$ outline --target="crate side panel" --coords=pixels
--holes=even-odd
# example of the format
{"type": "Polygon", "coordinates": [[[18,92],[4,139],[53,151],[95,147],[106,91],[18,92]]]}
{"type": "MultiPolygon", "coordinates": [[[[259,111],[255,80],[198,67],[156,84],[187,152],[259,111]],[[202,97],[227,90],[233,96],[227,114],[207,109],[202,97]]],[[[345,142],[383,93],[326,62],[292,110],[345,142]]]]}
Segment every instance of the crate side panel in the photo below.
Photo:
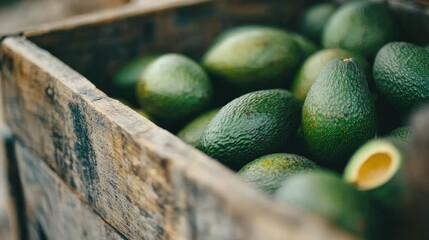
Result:
{"type": "MultiPolygon", "coordinates": [[[[15,42],[16,52],[6,49],[3,60],[4,90],[5,114],[9,127],[23,143],[38,154],[70,187],[80,193],[85,200],[96,209],[97,213],[130,238],[139,238],[143,232],[146,239],[160,239],[173,233],[165,231],[163,213],[163,203],[159,196],[167,196],[171,186],[166,187],[159,161],[154,154],[143,152],[140,146],[130,140],[118,127],[113,125],[106,117],[95,110],[91,103],[107,98],[88,81],[64,66],[59,72],[54,70],[59,66],[52,62],[45,62],[49,58],[46,52],[36,50],[37,48],[22,38],[15,42]],[[147,177],[144,183],[132,173],[132,161],[136,162],[145,161],[144,171],[147,177]],[[58,81],[57,77],[64,78],[66,76],[67,82],[58,81]],[[51,69],[47,70],[40,65],[51,69]]],[[[156,126],[145,120],[141,124],[135,125],[134,131],[141,132],[156,126]]],[[[138,114],[128,109],[130,116],[122,116],[132,125],[140,120],[138,114]]],[[[177,231],[172,227],[171,232],[177,231]]]]}
{"type": "Polygon", "coordinates": [[[33,155],[24,147],[20,144],[16,142],[15,147],[20,176],[24,189],[25,202],[27,221],[30,231],[29,235],[31,239],[102,239],[123,240],[125,238],[110,226],[103,221],[93,210],[79,199],[68,186],[59,179],[56,175],[44,162],[33,155]]]}

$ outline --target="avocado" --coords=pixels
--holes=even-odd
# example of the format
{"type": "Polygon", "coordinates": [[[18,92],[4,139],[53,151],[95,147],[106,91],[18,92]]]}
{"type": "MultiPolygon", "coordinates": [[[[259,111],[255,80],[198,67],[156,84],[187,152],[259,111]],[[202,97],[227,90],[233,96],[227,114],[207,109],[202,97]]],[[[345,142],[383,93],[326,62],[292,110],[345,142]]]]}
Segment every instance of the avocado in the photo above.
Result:
{"type": "Polygon", "coordinates": [[[316,42],[320,42],[324,27],[329,19],[335,11],[337,9],[337,5],[330,3],[320,3],[322,4],[317,4],[310,7],[305,11],[300,21],[300,32],[311,39],[316,42]]]}
{"type": "Polygon", "coordinates": [[[156,58],[160,55],[158,53],[153,55],[148,55],[137,58],[128,63],[119,70],[114,76],[112,82],[113,94],[116,96],[134,104],[137,100],[136,95],[136,90],[137,84],[143,72],[147,66],[149,64],[156,58]]]}
{"type": "Polygon", "coordinates": [[[235,99],[223,107],[207,126],[202,135],[197,147],[199,149],[210,156],[218,160],[231,168],[238,169],[255,158],[263,155],[275,152],[292,140],[298,130],[300,107],[298,102],[289,91],[280,89],[271,89],[269,90],[261,90],[249,93],[235,99]]]}
{"type": "Polygon", "coordinates": [[[296,174],[314,170],[319,167],[313,162],[304,157],[292,154],[284,153],[277,153],[263,156],[252,161],[245,165],[238,173],[245,181],[251,183],[259,189],[269,194],[274,193],[286,179],[296,174]]]}
{"type": "Polygon", "coordinates": [[[214,109],[200,115],[190,122],[181,130],[177,133],[177,136],[184,141],[189,144],[193,146],[197,145],[203,132],[209,123],[212,119],[219,111],[219,109],[214,109]]]}
{"type": "Polygon", "coordinates": [[[345,169],[343,177],[346,182],[354,185],[359,190],[368,195],[372,203],[377,210],[383,221],[379,224],[389,231],[380,231],[379,235],[384,235],[383,239],[392,239],[395,234],[391,234],[398,228],[402,218],[405,193],[404,195],[405,185],[403,167],[405,159],[405,143],[401,140],[390,138],[374,139],[369,141],[358,149],[351,158],[345,169]]]}
{"type": "Polygon", "coordinates": [[[328,21],[324,29],[322,40],[324,48],[330,48],[337,47],[355,52],[363,55],[369,58],[373,58],[381,47],[387,43],[396,39],[396,25],[393,17],[386,3],[379,3],[366,0],[362,1],[354,1],[343,5],[336,11],[328,21]]]}
{"type": "Polygon", "coordinates": [[[315,158],[316,163],[337,169],[341,169],[346,163],[348,159],[355,150],[369,139],[374,137],[376,130],[376,124],[375,107],[371,96],[363,69],[358,65],[354,59],[335,59],[328,63],[319,75],[310,89],[304,103],[302,113],[302,130],[310,152],[315,158]]]}
{"type": "Polygon", "coordinates": [[[293,35],[283,30],[264,26],[245,26],[230,30],[219,36],[214,42],[213,46],[207,51],[203,57],[202,62],[203,67],[211,74],[222,77],[228,83],[236,87],[251,89],[265,89],[279,86],[287,80],[287,77],[292,75],[300,63],[306,55],[293,35]]]}
{"type": "Polygon", "coordinates": [[[405,141],[409,141],[410,139],[410,133],[411,129],[410,126],[403,126],[405,127],[400,127],[391,131],[391,132],[387,137],[393,138],[396,139],[405,141]]]}
{"type": "Polygon", "coordinates": [[[318,47],[312,41],[301,35],[296,33],[290,33],[294,39],[301,49],[303,54],[303,59],[305,59],[315,53],[318,49],[318,47]]]}
{"type": "Polygon", "coordinates": [[[295,97],[299,100],[303,102],[305,99],[310,88],[325,65],[332,60],[338,58],[353,58],[364,68],[366,72],[370,73],[369,65],[363,56],[349,51],[336,48],[328,49],[321,50],[315,53],[305,60],[305,61],[298,72],[293,82],[291,90],[295,97]]]}
{"type": "Polygon", "coordinates": [[[140,104],[145,111],[150,115],[163,121],[172,122],[185,118],[195,113],[203,108],[211,98],[212,94],[212,85],[205,71],[196,63],[192,60],[182,55],[176,54],[166,54],[157,58],[146,67],[138,83],[137,94],[140,104]]]}
{"type": "Polygon", "coordinates": [[[403,189],[403,182],[398,180],[402,177],[401,169],[403,165],[405,157],[405,143],[401,140],[390,138],[382,138],[378,139],[372,139],[359,148],[350,159],[344,171],[344,180],[349,183],[355,185],[360,191],[369,191],[371,195],[381,202],[385,205],[390,206],[391,210],[399,209],[400,203],[401,193],[403,189]]]}
{"type": "Polygon", "coordinates": [[[328,171],[317,170],[292,176],[278,189],[274,196],[279,201],[284,202],[310,212],[318,214],[339,227],[361,237],[366,236],[370,230],[372,225],[372,210],[368,198],[363,194],[358,191],[351,185],[346,183],[336,174],[328,171]]]}
{"type": "Polygon", "coordinates": [[[388,102],[398,111],[405,114],[411,112],[424,103],[429,101],[429,51],[419,46],[410,43],[402,42],[392,42],[384,46],[378,53],[375,59],[373,69],[373,76],[375,85],[380,94],[388,102]]]}

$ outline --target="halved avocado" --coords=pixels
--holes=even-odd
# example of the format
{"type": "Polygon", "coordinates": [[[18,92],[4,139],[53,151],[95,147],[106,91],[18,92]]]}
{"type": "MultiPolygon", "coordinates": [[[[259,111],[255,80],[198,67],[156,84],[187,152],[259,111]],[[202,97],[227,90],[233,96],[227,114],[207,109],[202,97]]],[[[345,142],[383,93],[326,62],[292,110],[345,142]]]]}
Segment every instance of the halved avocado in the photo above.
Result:
{"type": "Polygon", "coordinates": [[[404,157],[402,149],[401,143],[392,139],[374,139],[363,145],[351,158],[345,169],[344,179],[348,182],[354,184],[359,190],[370,190],[378,188],[389,182],[398,172],[402,165],[404,157]]]}
{"type": "Polygon", "coordinates": [[[395,235],[396,226],[401,226],[403,210],[403,205],[405,184],[402,169],[405,159],[405,142],[401,140],[389,138],[371,140],[358,149],[352,157],[345,169],[344,176],[345,181],[354,185],[359,190],[367,193],[372,202],[376,207],[378,214],[381,218],[380,227],[386,230],[379,233],[385,239],[389,239],[395,235]]]}

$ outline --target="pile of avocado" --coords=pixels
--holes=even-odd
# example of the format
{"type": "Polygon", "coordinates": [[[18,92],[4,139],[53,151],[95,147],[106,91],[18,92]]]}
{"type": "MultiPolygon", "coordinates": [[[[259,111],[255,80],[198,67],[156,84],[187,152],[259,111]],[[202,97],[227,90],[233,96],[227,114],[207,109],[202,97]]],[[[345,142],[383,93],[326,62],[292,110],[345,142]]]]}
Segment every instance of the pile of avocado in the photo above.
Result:
{"type": "Polygon", "coordinates": [[[394,17],[387,4],[370,1],[351,1],[340,6],[330,3],[323,3],[309,7],[302,17],[298,33],[270,26],[252,25],[229,29],[219,35],[201,58],[196,60],[176,53],[156,54],[139,58],[126,65],[115,76],[112,82],[118,98],[139,105],[139,112],[162,127],[176,133],[178,137],[235,171],[244,181],[279,200],[321,215],[351,233],[370,239],[390,239],[401,222],[405,185],[402,174],[411,128],[406,124],[410,115],[429,100],[429,49],[409,42],[401,42],[394,17]]]}

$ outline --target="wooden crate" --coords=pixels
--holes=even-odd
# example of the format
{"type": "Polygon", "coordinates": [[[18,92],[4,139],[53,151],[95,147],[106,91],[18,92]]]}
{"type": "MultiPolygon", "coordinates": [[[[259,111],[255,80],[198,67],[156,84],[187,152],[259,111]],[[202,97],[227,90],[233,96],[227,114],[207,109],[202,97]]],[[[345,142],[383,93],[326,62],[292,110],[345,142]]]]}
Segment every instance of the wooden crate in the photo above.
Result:
{"type": "Polygon", "coordinates": [[[128,5],[106,12],[72,19],[26,32],[24,36],[10,36],[2,41],[0,50],[2,109],[6,123],[16,138],[15,150],[24,193],[28,232],[35,239],[64,238],[64,234],[74,232],[79,238],[174,239],[352,239],[355,237],[341,231],[319,217],[275,201],[247,185],[225,167],[185,143],[99,90],[89,80],[106,89],[113,73],[133,57],[158,51],[179,52],[198,58],[221,30],[230,26],[253,23],[293,27],[297,18],[309,1],[262,1],[183,0],[135,6],[128,5]]]}

